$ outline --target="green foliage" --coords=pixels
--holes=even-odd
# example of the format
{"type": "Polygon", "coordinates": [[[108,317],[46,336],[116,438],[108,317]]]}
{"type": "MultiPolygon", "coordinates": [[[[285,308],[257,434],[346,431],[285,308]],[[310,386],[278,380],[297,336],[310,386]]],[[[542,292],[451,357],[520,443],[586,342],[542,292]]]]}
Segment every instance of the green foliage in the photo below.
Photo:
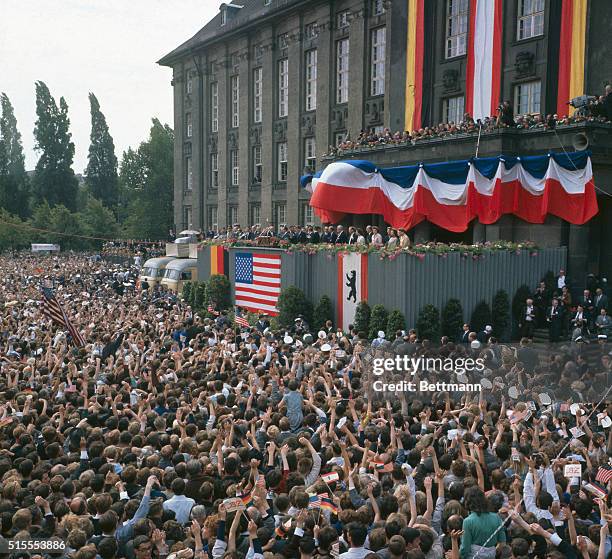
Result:
{"type": "Polygon", "coordinates": [[[206,285],[206,300],[214,305],[216,309],[220,311],[229,309],[231,306],[231,287],[228,279],[225,275],[218,274],[214,275],[211,275],[206,285]]]}
{"type": "Polygon", "coordinates": [[[462,305],[459,300],[451,297],[443,308],[441,314],[441,332],[443,336],[448,336],[453,342],[461,332],[464,322],[462,305]]]}
{"type": "Polygon", "coordinates": [[[94,94],[90,92],[89,96],[91,116],[91,126],[90,145],[88,157],[88,165],[86,171],[86,181],[91,194],[100,201],[108,208],[115,209],[118,203],[118,184],[117,161],[113,139],[109,132],[105,116],[101,111],[99,102],[94,94]]]}
{"type": "Polygon", "coordinates": [[[312,312],[312,304],[306,297],[302,290],[294,286],[290,286],[282,290],[279,296],[278,302],[279,316],[278,318],[280,326],[286,328],[293,326],[295,318],[299,315],[303,315],[308,323],[311,324],[312,312]]]}
{"type": "Polygon", "coordinates": [[[492,304],[492,319],[493,335],[499,340],[505,340],[509,332],[508,332],[510,324],[510,301],[507,292],[503,290],[499,290],[494,296],[492,304]]]}
{"type": "Polygon", "coordinates": [[[366,301],[362,301],[357,304],[356,311],[354,321],[354,327],[357,332],[362,332],[367,336],[369,330],[369,326],[371,315],[371,310],[369,305],[366,301]]]}
{"type": "Polygon", "coordinates": [[[395,335],[395,332],[406,329],[406,320],[404,315],[401,311],[396,309],[390,313],[388,318],[386,331],[389,337],[390,338],[395,335]]]}
{"type": "MultiPolygon", "coordinates": [[[[80,214],[87,236],[106,238],[115,238],[119,236],[119,228],[115,217],[112,211],[103,205],[102,201],[95,198],[89,197],[84,210],[80,214]]],[[[101,247],[102,241],[92,243],[101,247]]]]}
{"type": "Polygon", "coordinates": [[[388,313],[383,305],[378,304],[373,306],[371,310],[368,335],[370,339],[375,339],[378,335],[378,331],[383,331],[388,334],[386,331],[388,319],[388,313]]]}
{"type": "Polygon", "coordinates": [[[323,327],[328,320],[333,321],[334,312],[332,303],[330,299],[327,295],[323,295],[320,299],[318,303],[315,307],[313,315],[313,324],[314,328],[319,329],[323,327]]]}
{"type": "Polygon", "coordinates": [[[470,330],[475,332],[479,332],[483,331],[486,325],[491,325],[492,319],[491,313],[491,309],[488,303],[483,300],[477,304],[472,313],[470,321],[470,330]]]}
{"type": "Polygon", "coordinates": [[[435,342],[437,342],[440,337],[440,314],[437,308],[430,304],[426,304],[421,310],[417,318],[417,333],[420,339],[424,340],[425,339],[435,342]]]}
{"type": "Polygon", "coordinates": [[[48,90],[48,86],[39,80],[36,84],[36,107],[37,119],[34,132],[36,141],[35,148],[42,153],[37,164],[33,184],[35,194],[38,200],[46,200],[51,207],[62,205],[69,211],[76,210],[78,183],[72,168],[75,148],[69,130],[68,106],[64,98],[60,98],[59,107],[48,90]]]}
{"type": "Polygon", "coordinates": [[[188,281],[183,284],[183,287],[181,297],[186,304],[191,305],[193,293],[194,283],[190,281],[188,281]]]}
{"type": "Polygon", "coordinates": [[[5,210],[0,208],[0,252],[9,249],[14,250],[27,248],[31,242],[30,231],[22,227],[22,221],[16,216],[10,214],[5,210]]]}
{"type": "Polygon", "coordinates": [[[173,228],[173,190],[174,132],[168,125],[164,125],[157,119],[153,119],[149,139],[141,144],[136,151],[130,149],[124,153],[120,168],[121,193],[120,198],[122,205],[127,204],[128,209],[127,213],[120,212],[120,219],[125,218],[125,230],[127,235],[133,238],[148,239],[166,239],[169,230],[173,228]]]}
{"type": "Polygon", "coordinates": [[[4,208],[9,213],[24,218],[29,215],[29,181],[25,171],[25,159],[21,139],[21,135],[18,129],[13,107],[8,97],[3,93],[0,98],[0,208],[4,208]]]}
{"type": "Polygon", "coordinates": [[[518,325],[522,320],[523,307],[525,307],[526,299],[532,296],[531,289],[526,285],[524,284],[518,288],[513,297],[512,302],[512,318],[513,334],[514,336],[518,335],[518,325]]]}
{"type": "Polygon", "coordinates": [[[193,307],[195,310],[202,311],[206,309],[207,303],[207,298],[206,293],[207,287],[205,282],[199,282],[194,284],[193,291],[192,299],[193,303],[193,307]]]}

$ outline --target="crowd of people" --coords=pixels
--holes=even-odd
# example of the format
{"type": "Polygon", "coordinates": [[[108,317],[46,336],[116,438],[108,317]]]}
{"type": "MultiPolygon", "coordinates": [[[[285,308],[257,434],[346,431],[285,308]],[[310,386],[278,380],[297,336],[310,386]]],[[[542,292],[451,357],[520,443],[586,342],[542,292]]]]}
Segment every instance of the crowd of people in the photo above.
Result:
{"type": "Polygon", "coordinates": [[[445,122],[411,131],[399,131],[393,132],[387,127],[381,132],[363,130],[354,138],[348,136],[334,146],[329,147],[327,156],[340,156],[353,151],[387,145],[414,145],[421,141],[465,134],[487,134],[503,128],[510,128],[530,130],[534,129],[549,130],[582,122],[592,122],[609,123],[612,119],[612,86],[606,86],[604,94],[591,100],[586,108],[576,111],[573,115],[543,114],[537,113],[533,114],[515,115],[511,103],[507,100],[499,107],[497,115],[476,120],[466,112],[460,122],[445,122]]]}
{"type": "MultiPolygon", "coordinates": [[[[264,314],[249,328],[230,323],[227,316],[200,316],[178,298],[159,289],[119,289],[134,272],[76,255],[40,257],[7,253],[0,257],[0,333],[0,544],[33,538],[64,542],[70,559],[294,559],[437,559],[608,558],[611,549],[608,463],[612,445],[611,357],[606,344],[588,361],[563,348],[540,362],[527,341],[516,349],[488,338],[480,345],[421,339],[415,330],[383,333],[370,345],[363,332],[342,332],[332,323],[312,332],[297,316],[294,328],[276,330],[264,314]],[[375,395],[372,391],[371,361],[393,355],[483,360],[484,370],[418,369],[412,379],[481,385],[479,392],[453,390],[375,395]],[[51,285],[55,297],[85,342],[77,348],[67,328],[51,323],[41,302],[40,288],[51,285]]],[[[33,555],[55,556],[52,550],[33,555]]],[[[404,374],[394,370],[389,380],[404,374]]]]}
{"type": "Polygon", "coordinates": [[[407,248],[412,245],[406,229],[398,229],[391,227],[381,227],[374,225],[368,225],[362,228],[353,226],[346,228],[342,225],[307,225],[303,226],[282,224],[277,230],[273,225],[263,227],[259,224],[244,228],[238,224],[234,224],[230,227],[216,230],[212,229],[206,232],[206,240],[240,240],[253,241],[261,237],[270,237],[293,244],[321,244],[370,245],[391,250],[397,248],[407,248]]]}

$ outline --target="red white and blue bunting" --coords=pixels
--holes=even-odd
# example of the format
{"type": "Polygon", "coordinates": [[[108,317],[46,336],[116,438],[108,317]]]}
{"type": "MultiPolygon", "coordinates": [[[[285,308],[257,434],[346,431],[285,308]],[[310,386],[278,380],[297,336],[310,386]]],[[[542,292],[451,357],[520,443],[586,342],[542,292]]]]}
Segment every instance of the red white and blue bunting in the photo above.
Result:
{"type": "Polygon", "coordinates": [[[302,185],[312,193],[310,204],[324,223],[337,223],[347,214],[379,214],[393,227],[410,229],[425,219],[449,231],[464,232],[475,217],[483,224],[492,224],[505,214],[511,214],[531,223],[543,223],[547,215],[557,216],[573,224],[583,224],[597,214],[598,209],[589,151],[567,154],[551,154],[543,156],[511,157],[506,156],[382,169],[367,161],[350,160],[331,163],[323,171],[302,178],[302,185]]]}

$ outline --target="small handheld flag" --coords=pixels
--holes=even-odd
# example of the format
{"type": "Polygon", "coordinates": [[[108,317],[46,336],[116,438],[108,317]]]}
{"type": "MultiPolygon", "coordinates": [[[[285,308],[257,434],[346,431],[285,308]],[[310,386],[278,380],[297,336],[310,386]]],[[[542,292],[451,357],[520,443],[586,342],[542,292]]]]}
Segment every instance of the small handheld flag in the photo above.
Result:
{"type": "Polygon", "coordinates": [[[612,467],[608,464],[600,466],[596,475],[596,481],[606,485],[612,478],[612,467]]]}

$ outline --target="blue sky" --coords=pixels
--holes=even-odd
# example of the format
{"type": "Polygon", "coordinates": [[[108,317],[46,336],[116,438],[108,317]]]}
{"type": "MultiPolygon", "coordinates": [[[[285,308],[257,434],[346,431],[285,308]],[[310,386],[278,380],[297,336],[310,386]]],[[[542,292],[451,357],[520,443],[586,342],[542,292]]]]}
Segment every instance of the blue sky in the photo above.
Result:
{"type": "Polygon", "coordinates": [[[71,127],[76,150],[74,169],[79,174],[86,168],[90,128],[88,92],[95,93],[107,118],[119,157],[128,146],[135,146],[147,136],[151,118],[155,116],[172,125],[173,117],[171,70],[156,65],[159,58],[190,37],[217,13],[221,0],[62,0],[52,2],[46,0],[0,0],[0,90],[9,96],[14,106],[26,156],[26,169],[33,169],[38,158],[34,148],[33,128],[36,121],[34,83],[38,79],[46,82],[57,101],[62,94],[68,102],[71,127]]]}

